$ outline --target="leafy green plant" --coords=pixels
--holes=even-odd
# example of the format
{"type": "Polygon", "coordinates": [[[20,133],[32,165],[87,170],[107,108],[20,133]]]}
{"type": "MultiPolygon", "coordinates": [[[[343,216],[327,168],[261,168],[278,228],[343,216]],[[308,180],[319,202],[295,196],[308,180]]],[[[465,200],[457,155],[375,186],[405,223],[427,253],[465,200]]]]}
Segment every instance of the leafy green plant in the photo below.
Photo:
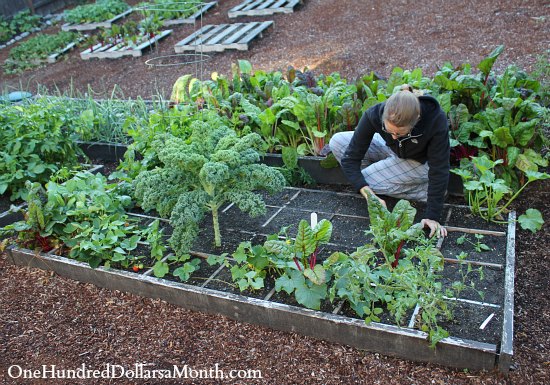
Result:
{"type": "Polygon", "coordinates": [[[30,32],[34,28],[40,26],[41,22],[41,17],[38,15],[34,15],[28,10],[24,10],[15,14],[10,23],[10,28],[13,33],[14,34],[26,32],[30,32]]]}
{"type": "Polygon", "coordinates": [[[69,10],[65,10],[63,17],[69,23],[77,24],[106,21],[127,10],[129,6],[127,3],[121,0],[98,0],[93,4],[81,5],[69,10]]]}
{"type": "Polygon", "coordinates": [[[5,72],[9,74],[21,72],[38,66],[44,63],[50,55],[60,52],[69,44],[77,41],[79,35],[72,32],[61,31],[56,34],[51,35],[39,34],[21,43],[10,50],[8,57],[5,62],[4,67],[5,72]]]}
{"type": "Polygon", "coordinates": [[[481,241],[484,237],[484,235],[476,233],[474,235],[475,240],[474,241],[470,240],[468,234],[466,233],[461,236],[457,238],[456,242],[458,245],[462,245],[466,243],[467,243],[473,246],[476,252],[490,251],[492,249],[481,241]]]}
{"type": "Polygon", "coordinates": [[[146,17],[155,18],[162,20],[168,19],[166,20],[185,18],[189,17],[198,11],[203,2],[202,0],[192,0],[180,2],[176,2],[173,0],[154,0],[150,2],[139,3],[137,7],[146,17]]]}
{"type": "Polygon", "coordinates": [[[34,181],[42,183],[46,183],[55,171],[64,166],[72,167],[78,165],[78,155],[84,155],[75,142],[77,138],[75,133],[68,128],[72,123],[71,117],[67,115],[62,105],[53,103],[46,99],[39,99],[30,104],[1,106],[0,124],[3,128],[0,132],[0,194],[9,193],[11,201],[26,197],[25,181],[34,181]]]}
{"type": "Polygon", "coordinates": [[[78,102],[65,99],[68,105],[72,104],[76,106],[74,113],[79,116],[75,120],[73,125],[74,129],[80,136],[82,140],[89,141],[96,141],[104,143],[117,143],[128,144],[132,141],[129,135],[130,131],[135,132],[148,124],[150,107],[140,98],[133,100],[124,100],[122,95],[119,89],[115,87],[108,99],[97,100],[93,98],[94,92],[90,87],[88,90],[88,96],[78,102]]]}
{"type": "Polygon", "coordinates": [[[32,15],[29,10],[25,10],[19,12],[15,14],[11,20],[6,19],[4,16],[0,15],[0,42],[4,42],[10,40],[14,36],[21,33],[27,32],[31,32],[35,28],[41,25],[41,17],[37,15],[32,15]]]}
{"type": "Polygon", "coordinates": [[[277,292],[284,291],[290,295],[294,295],[297,302],[308,308],[315,309],[320,309],[321,300],[327,298],[327,283],[330,279],[330,274],[322,265],[317,263],[317,259],[321,246],[329,242],[332,232],[332,224],[327,220],[322,220],[312,226],[306,220],[301,220],[298,225],[297,233],[295,238],[288,237],[286,233],[287,228],[283,228],[279,234],[269,235],[264,245],[253,245],[249,242],[242,242],[233,254],[234,263],[225,258],[213,258],[213,262],[223,263],[231,269],[232,277],[241,291],[248,289],[259,289],[264,287],[264,279],[270,271],[275,279],[275,288],[277,292]]]}
{"type": "Polygon", "coordinates": [[[418,327],[428,333],[428,338],[433,347],[440,340],[449,335],[439,324],[441,317],[448,318],[452,316],[451,310],[445,300],[442,288],[440,272],[443,268],[443,256],[434,246],[433,241],[425,239],[418,242],[412,247],[403,248],[403,256],[397,266],[393,267],[387,260],[379,258],[380,249],[369,244],[359,248],[349,255],[337,251],[324,262],[324,267],[332,272],[333,282],[329,290],[329,300],[344,299],[359,316],[364,318],[366,323],[379,322],[385,306],[398,325],[402,324],[408,311],[418,305],[422,313],[417,319],[418,327]]]}
{"type": "Polygon", "coordinates": [[[205,213],[210,212],[213,220],[214,242],[217,247],[221,247],[221,236],[218,217],[219,208],[225,203],[230,202],[234,203],[243,211],[255,216],[265,213],[265,205],[260,195],[253,191],[265,190],[271,193],[279,191],[284,187],[284,177],[276,170],[264,164],[258,164],[263,143],[259,135],[251,134],[239,138],[234,131],[224,126],[212,127],[206,122],[197,121],[192,124],[193,130],[188,141],[168,135],[154,142],[154,147],[162,166],[150,171],[142,171],[135,180],[135,197],[144,210],[156,209],[162,217],[169,217],[174,230],[170,241],[176,253],[185,253],[198,233],[199,224],[205,213]]]}
{"type": "MultiPolygon", "coordinates": [[[[463,168],[451,170],[456,174],[460,175],[464,183],[464,188],[472,213],[476,214],[488,221],[501,222],[505,222],[504,215],[510,205],[519,195],[527,185],[534,181],[548,179],[550,175],[536,171],[526,171],[527,182],[514,193],[504,180],[497,177],[495,170],[495,166],[503,162],[502,160],[493,161],[483,154],[483,156],[471,158],[471,162],[466,163],[463,168]]],[[[535,232],[541,228],[544,222],[541,214],[538,210],[530,209],[518,218],[518,221],[523,228],[535,232]]]]}
{"type": "Polygon", "coordinates": [[[399,200],[391,212],[380,203],[380,201],[369,193],[367,198],[370,223],[370,227],[366,232],[366,236],[373,235],[373,244],[379,248],[387,262],[394,268],[398,265],[401,254],[406,241],[417,241],[424,236],[421,224],[413,224],[416,212],[416,210],[407,200],[399,200]]]}
{"type": "Polygon", "coordinates": [[[463,291],[467,290],[472,291],[478,295],[482,301],[484,297],[484,292],[476,289],[475,281],[472,277],[473,275],[477,275],[481,281],[484,279],[484,271],[482,266],[478,266],[477,268],[473,268],[472,264],[464,262],[468,259],[468,253],[462,252],[455,257],[459,261],[458,266],[458,272],[460,279],[453,282],[452,285],[452,295],[450,292],[448,296],[453,296],[458,299],[463,291]]]}
{"type": "Polygon", "coordinates": [[[137,248],[139,242],[151,246],[150,257],[157,260],[161,260],[164,249],[158,223],[154,223],[148,227],[143,227],[125,213],[125,209],[132,203],[129,196],[120,194],[117,184],[107,184],[104,176],[87,172],[79,172],[64,183],[49,182],[45,189],[38,183],[26,182],[29,193],[27,197],[28,209],[25,220],[5,227],[3,231],[18,231],[18,244],[30,248],[39,248],[43,251],[48,251],[54,248],[60,248],[67,251],[68,257],[89,263],[92,268],[102,264],[107,267],[114,263],[127,267],[135,263],[140,257],[132,256],[132,252],[137,248]]]}
{"type": "Polygon", "coordinates": [[[275,288],[277,292],[283,290],[290,295],[294,294],[297,302],[309,308],[320,309],[320,301],[327,297],[327,283],[330,279],[330,276],[322,265],[317,263],[317,258],[321,245],[328,243],[332,234],[332,224],[327,220],[322,220],[312,226],[306,220],[301,220],[298,225],[298,229],[295,239],[287,238],[283,240],[269,240],[264,243],[266,251],[285,263],[284,273],[275,280],[275,288]]]}
{"type": "Polygon", "coordinates": [[[313,178],[303,167],[299,166],[298,161],[298,155],[296,149],[292,147],[283,147],[281,152],[282,154],[283,166],[278,168],[285,178],[288,184],[292,186],[309,185],[314,185],[317,183],[313,178]]]}

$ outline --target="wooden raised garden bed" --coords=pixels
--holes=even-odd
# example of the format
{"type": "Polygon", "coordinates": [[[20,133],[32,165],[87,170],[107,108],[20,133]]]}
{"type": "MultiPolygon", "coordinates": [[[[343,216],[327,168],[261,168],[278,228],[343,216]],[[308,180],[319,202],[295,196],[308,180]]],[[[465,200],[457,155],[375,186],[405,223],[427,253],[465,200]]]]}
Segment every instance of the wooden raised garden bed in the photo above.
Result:
{"type": "Polygon", "coordinates": [[[143,55],[143,51],[170,34],[173,30],[165,30],[150,39],[147,35],[143,35],[135,44],[124,42],[116,44],[112,43],[105,44],[101,43],[95,45],[80,53],[81,58],[84,60],[88,60],[92,58],[105,58],[114,59],[127,56],[139,57],[143,55]]]}
{"type": "MultiPolygon", "coordinates": [[[[483,301],[469,293],[446,300],[454,306],[455,319],[443,325],[451,336],[439,341],[435,349],[428,347],[427,334],[414,328],[416,312],[411,312],[409,325],[395,326],[390,319],[382,317],[382,322],[367,324],[352,314],[344,304],[325,301],[321,306],[321,312],[299,307],[289,296],[270,287],[254,292],[239,293],[229,281],[230,273],[226,267],[202,267],[192,275],[188,283],[175,282],[175,277],[161,279],[153,277],[150,270],[142,274],[105,268],[92,269],[88,265],[53,254],[41,254],[12,247],[8,249],[9,259],[14,264],[51,270],[63,276],[115,290],[120,290],[166,301],[189,309],[227,316],[236,320],[303,334],[372,351],[416,361],[432,362],[453,367],[477,370],[491,370],[497,367],[504,372],[508,370],[512,355],[515,239],[514,214],[510,214],[510,226],[486,229],[478,218],[468,215],[465,206],[446,205],[444,216],[450,235],[438,245],[446,258],[442,281],[443,289],[452,281],[460,262],[456,258],[456,251],[471,251],[471,262],[474,267],[484,266],[486,279],[476,282],[476,287],[486,291],[483,301]],[[473,235],[482,234],[491,251],[481,256],[463,246],[458,248],[452,235],[473,235]]],[[[363,231],[368,227],[369,221],[364,198],[354,194],[292,188],[287,188],[279,195],[266,198],[268,213],[259,219],[246,217],[234,206],[228,205],[221,211],[220,221],[224,243],[220,250],[212,247],[212,229],[207,219],[201,226],[201,232],[193,247],[194,254],[200,256],[234,251],[240,241],[250,240],[254,244],[261,244],[267,234],[277,232],[282,225],[291,225],[290,234],[294,231],[299,220],[309,218],[310,212],[315,211],[322,218],[330,219],[334,225],[331,241],[321,252],[325,258],[336,250],[347,252],[367,241],[363,231]]],[[[163,219],[165,230],[169,233],[171,226],[163,219]]],[[[144,214],[136,214],[149,221],[152,217],[144,214]]],[[[420,217],[423,205],[416,204],[420,217]]]]}
{"type": "Polygon", "coordinates": [[[263,22],[256,22],[212,25],[206,25],[183,40],[177,43],[174,48],[176,53],[182,53],[188,51],[215,52],[221,52],[228,49],[244,50],[248,50],[248,45],[250,41],[257,37],[261,37],[264,30],[273,25],[273,21],[267,21],[263,22]]]}
{"type": "Polygon", "coordinates": [[[113,23],[125,17],[130,14],[134,10],[130,8],[126,11],[120,14],[119,14],[108,20],[100,22],[77,24],[66,23],[61,26],[62,31],[69,31],[73,30],[80,31],[87,31],[94,30],[100,28],[111,28],[113,23]]]}
{"type": "Polygon", "coordinates": [[[278,13],[294,13],[294,7],[303,2],[300,0],[246,0],[232,8],[228,12],[229,18],[235,18],[241,16],[259,16],[272,15],[278,13]]]}

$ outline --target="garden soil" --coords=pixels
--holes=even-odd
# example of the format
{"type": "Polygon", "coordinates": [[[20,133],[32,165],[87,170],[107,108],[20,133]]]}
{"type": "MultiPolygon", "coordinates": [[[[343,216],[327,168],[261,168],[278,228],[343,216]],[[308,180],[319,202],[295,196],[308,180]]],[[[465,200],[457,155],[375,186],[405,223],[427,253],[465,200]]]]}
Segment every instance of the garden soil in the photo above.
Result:
{"type": "MultiPolygon", "coordinates": [[[[0,258],[0,383],[17,383],[7,377],[7,368],[12,364],[35,370],[45,364],[67,369],[82,366],[103,369],[107,363],[129,367],[141,362],[157,369],[187,364],[191,368],[208,370],[217,364],[222,370],[241,369],[260,370],[264,378],[237,382],[257,384],[550,384],[550,304],[548,275],[550,260],[547,248],[550,243],[549,223],[535,235],[525,231],[517,231],[516,256],[515,334],[513,368],[508,378],[494,372],[469,372],[428,364],[406,361],[294,334],[234,321],[225,317],[189,311],[160,301],[105,289],[63,278],[46,271],[8,265],[5,253],[0,258]]],[[[548,5],[541,1],[438,1],[421,4],[411,1],[351,1],[305,0],[294,14],[274,16],[275,25],[250,45],[250,51],[214,54],[201,68],[180,67],[148,68],[143,62],[155,56],[172,54],[174,44],[192,32],[193,26],[174,27],[174,33],[143,58],[81,61],[76,50],[60,62],[16,76],[0,73],[1,89],[15,89],[21,85],[33,91],[40,84],[65,90],[71,87],[84,92],[88,84],[95,90],[106,95],[117,83],[126,96],[148,98],[159,92],[168,97],[174,79],[185,73],[198,73],[206,78],[213,71],[229,74],[231,64],[238,59],[250,59],[255,69],[273,70],[308,66],[318,74],[337,71],[349,79],[372,70],[387,77],[392,67],[421,68],[430,76],[444,61],[477,63],[499,43],[507,47],[495,66],[500,70],[513,63],[529,70],[537,69],[537,57],[547,49],[549,32],[548,5]]],[[[550,181],[544,181],[526,189],[514,206],[520,213],[529,208],[538,208],[546,219],[550,219],[550,181]]],[[[203,24],[230,22],[226,12],[241,0],[220,1],[216,9],[204,17],[203,24]]],[[[200,384],[231,384],[237,381],[209,379],[185,382],[200,384]]],[[[119,379],[111,383],[162,383],[119,379]]],[[[31,383],[76,383],[72,381],[44,380],[31,383]]],[[[86,384],[104,384],[106,380],[87,380],[86,384]]],[[[8,50],[0,50],[0,62],[6,58],[8,50]]],[[[247,17],[242,20],[269,19],[247,17]]]]}

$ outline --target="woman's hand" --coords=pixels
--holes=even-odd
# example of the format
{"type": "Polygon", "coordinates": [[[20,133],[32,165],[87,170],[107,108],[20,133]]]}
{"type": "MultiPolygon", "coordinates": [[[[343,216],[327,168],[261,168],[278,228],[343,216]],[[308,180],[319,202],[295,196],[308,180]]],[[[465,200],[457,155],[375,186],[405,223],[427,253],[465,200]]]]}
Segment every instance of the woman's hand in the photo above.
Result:
{"type": "Polygon", "coordinates": [[[429,219],[422,219],[420,223],[421,223],[424,228],[427,227],[431,230],[429,235],[430,239],[434,234],[436,234],[438,238],[447,236],[447,230],[442,226],[437,221],[429,219]]]}

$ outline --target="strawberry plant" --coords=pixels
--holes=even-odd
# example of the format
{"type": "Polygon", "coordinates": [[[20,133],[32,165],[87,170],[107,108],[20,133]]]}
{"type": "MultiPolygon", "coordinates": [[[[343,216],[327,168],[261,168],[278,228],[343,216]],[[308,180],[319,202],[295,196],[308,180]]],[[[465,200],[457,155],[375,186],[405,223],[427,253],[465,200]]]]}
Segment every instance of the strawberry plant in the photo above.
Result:
{"type": "Polygon", "coordinates": [[[5,227],[2,232],[19,231],[17,242],[24,247],[48,251],[55,247],[67,251],[68,257],[88,263],[94,268],[102,264],[107,267],[113,264],[128,267],[135,263],[140,257],[135,258],[132,254],[140,242],[145,245],[150,245],[150,257],[158,261],[163,257],[164,246],[157,221],[147,227],[142,227],[137,220],[130,217],[124,211],[132,203],[129,196],[121,194],[117,185],[107,183],[104,176],[87,172],[79,172],[64,183],[48,182],[45,189],[38,183],[26,182],[29,193],[27,197],[28,209],[25,215],[25,220],[5,227]]]}

